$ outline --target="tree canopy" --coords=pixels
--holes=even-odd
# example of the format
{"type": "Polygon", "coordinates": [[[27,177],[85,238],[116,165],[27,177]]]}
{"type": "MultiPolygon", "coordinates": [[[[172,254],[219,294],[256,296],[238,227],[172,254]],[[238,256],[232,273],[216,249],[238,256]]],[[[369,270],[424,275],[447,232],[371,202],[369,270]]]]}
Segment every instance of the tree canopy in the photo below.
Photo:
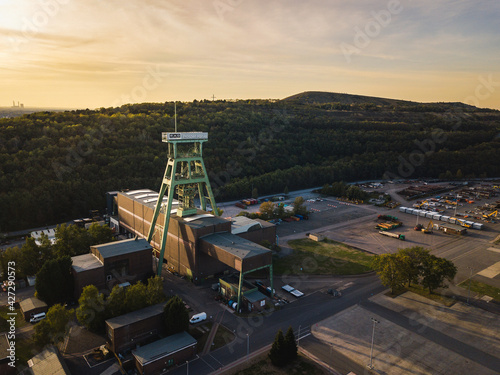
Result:
{"type": "MultiPolygon", "coordinates": [[[[296,98],[278,101],[269,100],[201,101],[177,103],[179,131],[208,131],[211,139],[204,146],[204,159],[217,200],[241,199],[252,195],[252,186],[262,195],[344,181],[389,178],[409,178],[447,176],[453,178],[463,178],[500,175],[498,139],[500,112],[451,103],[426,104],[397,101],[387,102],[365,97],[366,103],[316,101],[312,99],[296,98]],[[411,162],[416,154],[424,156],[420,162],[411,162]]],[[[141,188],[158,189],[164,172],[166,147],[161,141],[161,133],[174,130],[174,102],[128,104],[120,107],[60,112],[41,112],[0,120],[0,231],[37,227],[87,216],[90,210],[105,208],[105,191],[141,188]]]]}
{"type": "Polygon", "coordinates": [[[189,315],[187,310],[184,304],[182,299],[178,296],[174,296],[170,298],[165,306],[164,311],[166,330],[166,334],[170,335],[182,332],[188,330],[189,324],[189,315]]]}
{"type": "Polygon", "coordinates": [[[410,287],[412,283],[419,283],[429,290],[431,294],[435,289],[447,287],[445,280],[451,281],[456,275],[457,269],[452,261],[432,255],[428,250],[421,247],[413,247],[409,248],[401,249],[396,253],[390,254],[374,255],[372,262],[372,266],[380,277],[382,283],[392,289],[392,294],[403,288],[406,282],[410,287]]]}
{"type": "Polygon", "coordinates": [[[71,301],[73,294],[73,289],[74,281],[71,268],[72,264],[72,260],[70,256],[66,256],[50,260],[44,264],[36,275],[35,287],[38,298],[46,302],[49,306],[58,303],[63,303],[71,301]]]}

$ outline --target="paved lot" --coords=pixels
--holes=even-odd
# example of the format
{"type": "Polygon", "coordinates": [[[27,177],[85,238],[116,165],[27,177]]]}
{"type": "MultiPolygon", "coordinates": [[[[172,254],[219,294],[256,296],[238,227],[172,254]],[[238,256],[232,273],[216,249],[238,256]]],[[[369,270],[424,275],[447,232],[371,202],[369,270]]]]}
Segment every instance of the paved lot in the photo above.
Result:
{"type": "Polygon", "coordinates": [[[370,363],[370,349],[373,325],[371,318],[377,319],[380,323],[376,324],[373,354],[373,364],[377,373],[386,374],[496,374],[500,364],[498,356],[500,352],[500,323],[497,315],[459,303],[447,308],[409,292],[393,299],[380,294],[371,298],[369,302],[354,306],[335,315],[313,326],[312,332],[315,337],[332,346],[336,351],[361,365],[370,363]]]}

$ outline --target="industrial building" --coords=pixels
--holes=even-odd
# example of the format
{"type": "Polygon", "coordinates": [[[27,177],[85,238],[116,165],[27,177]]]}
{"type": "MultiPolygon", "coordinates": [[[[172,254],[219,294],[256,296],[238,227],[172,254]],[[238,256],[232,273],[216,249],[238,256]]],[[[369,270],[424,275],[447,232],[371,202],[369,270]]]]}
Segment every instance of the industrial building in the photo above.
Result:
{"type": "Polygon", "coordinates": [[[46,347],[43,351],[31,358],[28,362],[29,369],[31,374],[36,375],[69,375],[71,374],[63,358],[60,354],[57,348],[52,345],[46,347]]]}
{"type": "Polygon", "coordinates": [[[169,270],[185,275],[195,283],[203,283],[206,279],[236,270],[240,273],[238,300],[238,306],[241,301],[241,286],[245,274],[268,267],[272,284],[272,252],[259,244],[265,241],[276,242],[276,229],[274,225],[264,221],[239,218],[231,221],[212,214],[218,212],[202,157],[202,144],[208,140],[208,133],[192,133],[162,133],[162,140],[168,144],[168,160],[159,193],[146,189],[122,192],[110,192],[109,197],[114,197],[118,215],[118,229],[146,239],[154,247],[158,261],[157,272],[160,276],[164,260],[169,270]],[[208,212],[207,201],[211,204],[212,212],[208,212]],[[195,206],[195,196],[199,203],[199,208],[195,206]]]}
{"type": "MultiPolygon", "coordinates": [[[[266,302],[266,296],[258,291],[258,287],[244,280],[241,287],[242,299],[242,310],[253,311],[260,311],[264,309],[266,302]]],[[[237,298],[239,283],[239,279],[234,275],[229,275],[219,279],[220,289],[220,294],[228,299],[237,298]]],[[[236,299],[232,301],[236,304],[236,299]]],[[[233,306],[233,303],[229,304],[233,306]]]]}
{"type": "Polygon", "coordinates": [[[111,290],[114,285],[126,282],[134,283],[140,280],[145,280],[152,275],[152,247],[147,240],[136,238],[112,242],[106,244],[91,246],[90,253],[72,257],[73,262],[72,267],[75,288],[74,293],[76,299],[79,297],[84,287],[88,285],[94,285],[99,289],[107,288],[111,290]]]}
{"type": "Polygon", "coordinates": [[[197,341],[190,335],[186,332],[181,332],[141,347],[133,351],[132,354],[134,356],[138,372],[142,375],[148,375],[163,374],[169,367],[183,363],[196,355],[197,347],[197,341]]]}
{"type": "Polygon", "coordinates": [[[19,303],[20,309],[26,322],[29,322],[33,315],[48,311],[48,305],[44,302],[34,297],[24,299],[24,300],[19,303]]]}
{"type": "Polygon", "coordinates": [[[163,314],[165,303],[161,303],[106,320],[106,331],[107,339],[110,350],[116,353],[134,349],[138,345],[151,342],[164,332],[165,323],[163,320],[163,314]]]}

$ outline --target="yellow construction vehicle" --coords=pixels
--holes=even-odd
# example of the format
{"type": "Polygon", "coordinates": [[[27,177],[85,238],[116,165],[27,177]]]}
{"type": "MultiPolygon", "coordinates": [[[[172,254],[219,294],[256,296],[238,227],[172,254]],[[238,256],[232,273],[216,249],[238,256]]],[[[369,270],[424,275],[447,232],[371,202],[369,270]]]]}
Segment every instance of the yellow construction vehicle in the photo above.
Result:
{"type": "Polygon", "coordinates": [[[496,211],[495,211],[487,215],[484,215],[483,213],[483,218],[489,219],[493,217],[496,218],[498,214],[498,210],[496,211]]]}
{"type": "Polygon", "coordinates": [[[433,231],[433,222],[432,220],[428,223],[427,227],[421,229],[422,232],[426,234],[431,234],[433,231]]]}

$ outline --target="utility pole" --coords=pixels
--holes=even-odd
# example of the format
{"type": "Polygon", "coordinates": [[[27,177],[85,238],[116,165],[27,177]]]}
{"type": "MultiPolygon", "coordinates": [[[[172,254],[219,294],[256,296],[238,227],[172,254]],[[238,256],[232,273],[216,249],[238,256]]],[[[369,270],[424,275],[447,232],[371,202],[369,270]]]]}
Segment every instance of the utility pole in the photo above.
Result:
{"type": "Polygon", "coordinates": [[[249,335],[247,332],[247,362],[249,358],[249,335]]]}
{"type": "Polygon", "coordinates": [[[472,267],[468,267],[469,271],[470,269],[470,274],[469,281],[468,290],[467,305],[469,305],[470,296],[471,280],[472,276],[472,272],[473,268],[472,267]]]}
{"type": "Polygon", "coordinates": [[[373,369],[372,359],[373,355],[374,336],[375,330],[375,325],[379,323],[381,323],[380,322],[372,317],[371,319],[373,323],[372,339],[371,344],[370,358],[370,362],[367,367],[371,369],[373,369]]]}
{"type": "Polygon", "coordinates": [[[216,100],[215,99],[215,95],[213,93],[212,97],[212,101],[216,100]]]}
{"type": "Polygon", "coordinates": [[[189,375],[189,361],[186,361],[187,369],[187,375],[189,375]]]}

